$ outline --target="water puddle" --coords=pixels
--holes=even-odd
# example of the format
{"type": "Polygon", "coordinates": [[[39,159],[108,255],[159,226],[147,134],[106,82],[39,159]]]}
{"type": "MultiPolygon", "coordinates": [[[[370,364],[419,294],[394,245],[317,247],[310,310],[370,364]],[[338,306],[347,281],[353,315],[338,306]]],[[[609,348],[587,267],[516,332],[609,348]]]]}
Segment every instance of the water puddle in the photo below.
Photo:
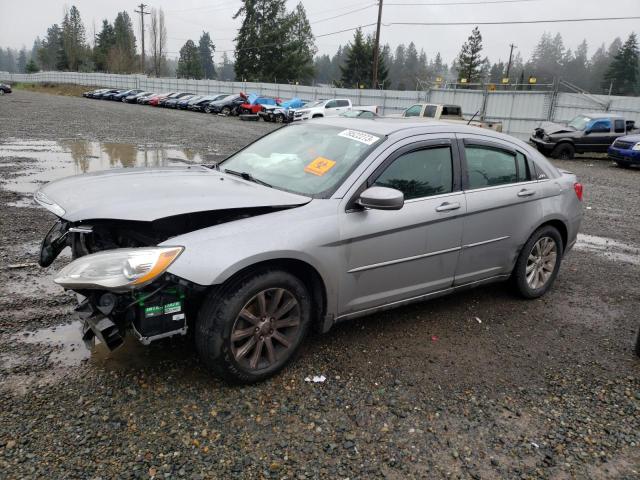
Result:
{"type": "MultiPolygon", "coordinates": [[[[151,167],[178,166],[188,164],[210,163],[220,157],[216,149],[202,152],[187,148],[145,145],[93,142],[83,140],[33,141],[11,139],[0,145],[0,159],[8,157],[31,160],[23,163],[12,161],[8,165],[17,165],[20,169],[13,178],[9,178],[4,185],[5,189],[24,194],[33,193],[40,184],[68,176],[114,168],[151,167]]],[[[14,206],[30,206],[25,199],[14,203],[14,206]]]]}
{"type": "Polygon", "coordinates": [[[86,348],[81,338],[80,323],[73,323],[39,330],[32,332],[26,332],[13,335],[12,340],[30,344],[40,344],[46,347],[51,347],[51,353],[48,359],[57,366],[66,367],[77,366],[83,361],[90,358],[92,352],[86,348]]]}
{"type": "Polygon", "coordinates": [[[579,234],[576,243],[574,247],[576,250],[589,252],[617,262],[629,263],[633,265],[640,266],[640,246],[630,244],[607,238],[583,234],[579,234]]]}

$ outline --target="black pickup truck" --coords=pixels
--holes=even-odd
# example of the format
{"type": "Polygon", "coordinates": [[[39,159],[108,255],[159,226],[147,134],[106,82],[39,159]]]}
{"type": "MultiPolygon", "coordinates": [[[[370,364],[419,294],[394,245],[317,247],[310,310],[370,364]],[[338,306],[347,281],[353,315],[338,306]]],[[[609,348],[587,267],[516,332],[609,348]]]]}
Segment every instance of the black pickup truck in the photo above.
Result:
{"type": "Polygon", "coordinates": [[[576,153],[606,153],[610,145],[619,137],[626,135],[635,129],[635,122],[618,115],[603,113],[577,115],[573,120],[565,124],[549,122],[545,122],[535,129],[529,141],[542,153],[557,159],[572,159],[576,153]]]}

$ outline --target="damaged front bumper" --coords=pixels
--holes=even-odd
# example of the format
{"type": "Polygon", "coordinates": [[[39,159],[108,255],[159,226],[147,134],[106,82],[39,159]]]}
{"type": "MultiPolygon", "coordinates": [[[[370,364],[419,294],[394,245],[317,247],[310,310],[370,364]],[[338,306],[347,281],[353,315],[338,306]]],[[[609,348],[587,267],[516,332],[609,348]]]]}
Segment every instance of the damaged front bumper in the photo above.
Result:
{"type": "Polygon", "coordinates": [[[194,310],[193,306],[198,304],[199,291],[187,288],[175,282],[168,282],[154,288],[150,291],[121,294],[105,291],[83,292],[78,295],[79,303],[75,311],[82,324],[82,335],[86,346],[90,349],[95,345],[96,339],[102,343],[110,350],[114,350],[122,345],[127,334],[131,334],[145,346],[155,341],[175,336],[185,336],[188,331],[188,320],[194,310]]]}

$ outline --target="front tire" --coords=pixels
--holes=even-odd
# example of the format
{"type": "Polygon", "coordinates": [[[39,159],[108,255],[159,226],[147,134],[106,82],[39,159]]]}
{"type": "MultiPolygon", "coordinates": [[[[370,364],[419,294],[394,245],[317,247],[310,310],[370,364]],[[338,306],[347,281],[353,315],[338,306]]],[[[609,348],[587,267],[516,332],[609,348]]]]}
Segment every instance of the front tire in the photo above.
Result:
{"type": "Polygon", "coordinates": [[[228,107],[223,107],[221,111],[222,114],[227,116],[231,114],[231,109],[228,107]]]}
{"type": "Polygon", "coordinates": [[[570,160],[574,158],[575,154],[575,147],[568,143],[561,143],[554,148],[551,154],[552,158],[562,160],[570,160]]]}
{"type": "Polygon", "coordinates": [[[517,292],[524,298],[533,299],[543,296],[552,286],[560,268],[564,248],[561,235],[555,227],[548,225],[537,229],[525,244],[521,251],[513,271],[512,282],[517,292]]]}
{"type": "Polygon", "coordinates": [[[311,321],[311,299],[306,287],[297,277],[280,270],[267,270],[233,281],[218,291],[211,292],[201,307],[196,323],[196,348],[203,362],[218,376],[232,383],[248,384],[257,382],[273,376],[288,364],[296,354],[309,329],[311,321]]]}

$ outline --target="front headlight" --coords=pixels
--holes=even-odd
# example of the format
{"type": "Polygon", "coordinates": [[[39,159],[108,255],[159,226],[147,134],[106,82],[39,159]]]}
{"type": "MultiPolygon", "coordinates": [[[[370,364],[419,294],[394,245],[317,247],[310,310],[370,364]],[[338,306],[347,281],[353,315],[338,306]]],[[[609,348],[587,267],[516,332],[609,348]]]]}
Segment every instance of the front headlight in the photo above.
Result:
{"type": "Polygon", "coordinates": [[[636,143],[633,147],[632,150],[636,151],[640,151],[640,142],[636,143]]]}
{"type": "Polygon", "coordinates": [[[183,251],[185,247],[165,247],[131,248],[111,250],[83,256],[72,262],[60,271],[54,281],[65,288],[70,289],[95,289],[128,290],[139,288],[150,283],[167,270],[183,251]]]}

